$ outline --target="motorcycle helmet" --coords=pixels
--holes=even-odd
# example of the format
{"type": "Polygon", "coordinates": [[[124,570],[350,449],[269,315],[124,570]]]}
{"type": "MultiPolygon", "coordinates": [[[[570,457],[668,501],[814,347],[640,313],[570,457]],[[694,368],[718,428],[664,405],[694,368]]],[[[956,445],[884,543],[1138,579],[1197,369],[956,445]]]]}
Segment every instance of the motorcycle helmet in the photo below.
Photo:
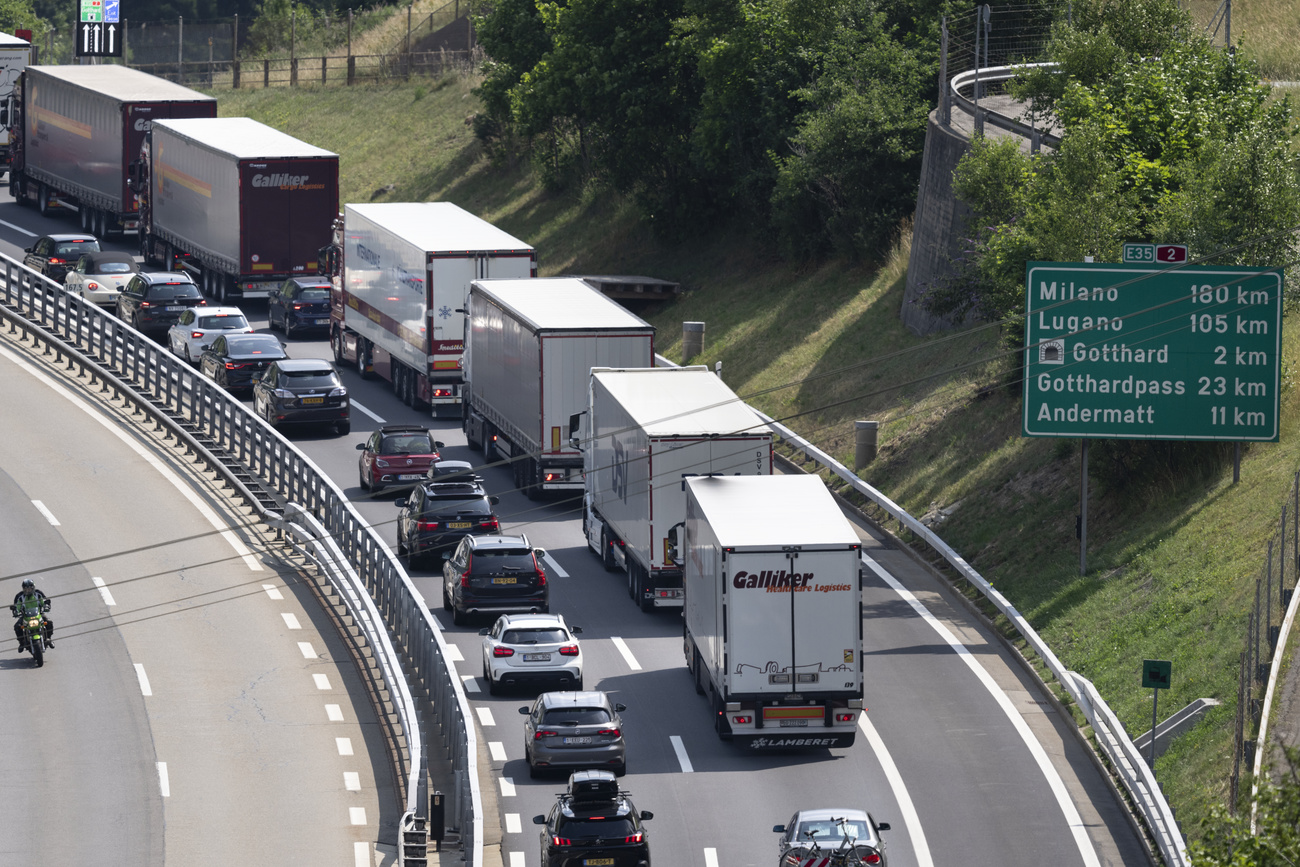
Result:
{"type": "Polygon", "coordinates": [[[22,584],[22,588],[24,592],[31,591],[35,589],[34,581],[31,579],[25,579],[22,584]]]}

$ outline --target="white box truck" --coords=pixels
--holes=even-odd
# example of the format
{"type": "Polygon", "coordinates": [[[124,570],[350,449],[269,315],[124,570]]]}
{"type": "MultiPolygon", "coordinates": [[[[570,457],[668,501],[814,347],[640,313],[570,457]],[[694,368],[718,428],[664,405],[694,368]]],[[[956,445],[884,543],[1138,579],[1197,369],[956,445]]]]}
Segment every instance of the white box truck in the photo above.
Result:
{"type": "Polygon", "coordinates": [[[333,284],[330,339],[336,361],[355,363],[364,378],[379,377],[392,383],[395,394],[408,406],[431,407],[434,415],[460,417],[463,385],[464,311],[471,281],[482,278],[535,278],[537,265],[535,248],[449,202],[347,204],[335,225],[334,242],[324,253],[323,272],[329,274],[333,284]]]}
{"type": "Polygon", "coordinates": [[[482,448],[488,461],[511,460],[516,486],[532,499],[546,492],[583,491],[583,456],[567,435],[571,416],[586,407],[589,375],[593,367],[651,367],[654,362],[654,328],[577,277],[518,280],[475,280],[471,285],[467,310],[463,428],[470,448],[482,448]]]}
{"type": "Polygon", "coordinates": [[[721,379],[703,366],[680,368],[594,369],[591,374],[586,412],[570,421],[570,437],[584,450],[585,478],[583,526],[588,543],[610,571],[626,570],[630,597],[644,610],[682,606],[682,569],[668,557],[669,530],[686,519],[685,480],[691,476],[772,474],[774,433],[721,379]]]}
{"type": "Polygon", "coordinates": [[[862,617],[860,582],[860,541],[820,478],[806,475],[686,478],[686,521],[678,550],[684,566],[684,652],[698,692],[708,696],[718,736],[758,751],[800,748],[847,747],[853,743],[863,703],[862,617]]]}
{"type": "Polygon", "coordinates": [[[15,118],[14,109],[14,92],[18,81],[30,61],[31,46],[29,41],[16,35],[0,33],[0,162],[4,170],[8,171],[9,153],[9,130],[15,118]]]}

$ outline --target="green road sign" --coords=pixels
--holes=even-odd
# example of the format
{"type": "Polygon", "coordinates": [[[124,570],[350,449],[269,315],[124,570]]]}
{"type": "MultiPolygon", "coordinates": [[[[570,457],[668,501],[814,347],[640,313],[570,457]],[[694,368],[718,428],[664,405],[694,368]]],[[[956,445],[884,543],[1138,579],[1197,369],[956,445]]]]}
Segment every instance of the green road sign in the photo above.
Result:
{"type": "Polygon", "coordinates": [[[104,20],[103,15],[103,0],[80,0],[80,15],[79,20],[83,22],[101,22],[104,20]]]}
{"type": "Polygon", "coordinates": [[[1113,264],[1029,262],[1026,283],[1026,367],[1022,432],[1023,436],[1245,441],[1277,441],[1279,434],[1280,356],[1283,282],[1281,269],[1197,266],[1171,267],[1113,264]]]}
{"type": "Polygon", "coordinates": [[[1171,680],[1171,661],[1157,660],[1143,660],[1143,681],[1142,685],[1144,688],[1165,689],[1170,688],[1171,680]]]}

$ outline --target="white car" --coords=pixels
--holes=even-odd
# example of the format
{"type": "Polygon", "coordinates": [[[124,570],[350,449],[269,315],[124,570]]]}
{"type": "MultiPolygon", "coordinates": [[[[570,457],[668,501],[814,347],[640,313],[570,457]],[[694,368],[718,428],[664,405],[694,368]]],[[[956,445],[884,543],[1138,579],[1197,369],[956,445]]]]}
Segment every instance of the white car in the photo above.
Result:
{"type": "Polygon", "coordinates": [[[115,309],[118,296],[131,277],[140,271],[140,267],[131,254],[105,251],[80,254],[74,265],[66,272],[64,286],[66,291],[78,295],[95,304],[115,309]]]}
{"type": "Polygon", "coordinates": [[[496,694],[500,686],[544,682],[563,684],[564,689],[583,690],[583,660],[576,635],[581,633],[581,627],[569,627],[562,616],[549,614],[508,614],[500,616],[493,626],[479,631],[483,637],[483,675],[490,694],[496,694]]]}
{"type": "Polygon", "coordinates": [[[231,334],[250,333],[254,331],[240,309],[233,307],[203,307],[188,308],[182,312],[178,320],[168,331],[168,346],[173,353],[191,362],[197,362],[205,349],[218,337],[231,334]]]}

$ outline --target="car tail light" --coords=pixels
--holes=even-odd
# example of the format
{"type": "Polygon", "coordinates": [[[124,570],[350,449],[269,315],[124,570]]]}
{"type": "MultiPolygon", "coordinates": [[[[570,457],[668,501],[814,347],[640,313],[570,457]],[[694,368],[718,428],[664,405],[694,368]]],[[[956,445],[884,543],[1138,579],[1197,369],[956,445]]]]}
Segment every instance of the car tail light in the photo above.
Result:
{"type": "Polygon", "coordinates": [[[304,305],[303,305],[299,303],[295,303],[292,308],[296,311],[303,309],[304,305]]]}
{"type": "Polygon", "coordinates": [[[554,847],[568,847],[572,845],[571,839],[552,835],[551,840],[554,847]]]}
{"type": "Polygon", "coordinates": [[[439,522],[417,522],[417,526],[418,530],[427,532],[432,531],[436,531],[440,526],[439,522]]]}
{"type": "Polygon", "coordinates": [[[740,715],[732,716],[732,722],[738,724],[751,724],[753,721],[753,716],[749,715],[740,715]]]}
{"type": "Polygon", "coordinates": [[[480,522],[480,527],[486,530],[499,530],[499,520],[494,517],[493,518],[480,522]]]}
{"type": "Polygon", "coordinates": [[[194,331],[196,332],[191,332],[191,339],[199,339],[205,336],[204,332],[198,331],[194,331]]]}
{"type": "Polygon", "coordinates": [[[229,362],[226,362],[225,367],[228,370],[234,370],[241,369],[247,366],[246,364],[229,362]]]}
{"type": "Polygon", "coordinates": [[[607,735],[613,737],[617,737],[621,736],[621,730],[618,728],[610,728],[597,731],[597,735],[607,735]]]}
{"type": "Polygon", "coordinates": [[[98,291],[101,287],[96,282],[92,281],[87,281],[86,288],[93,291],[98,291]]]}
{"type": "Polygon", "coordinates": [[[550,737],[557,736],[559,732],[547,730],[537,730],[534,736],[534,740],[539,740],[543,737],[550,737]]]}
{"type": "Polygon", "coordinates": [[[61,258],[55,257],[51,257],[46,261],[50,264],[65,264],[69,261],[61,258]]]}
{"type": "Polygon", "coordinates": [[[150,301],[145,300],[147,301],[141,301],[140,305],[142,308],[146,308],[152,306],[150,301]]]}
{"type": "Polygon", "coordinates": [[[563,656],[578,656],[580,652],[578,645],[574,644],[564,646],[559,649],[559,653],[563,656]]]}
{"type": "Polygon", "coordinates": [[[643,842],[643,832],[637,832],[624,838],[624,844],[634,843],[638,844],[643,842]]]}
{"type": "Polygon", "coordinates": [[[870,865],[878,865],[882,863],[882,858],[877,852],[871,852],[863,856],[862,859],[863,863],[870,865]]]}
{"type": "Polygon", "coordinates": [[[493,649],[493,656],[497,658],[504,658],[513,656],[515,652],[513,649],[506,647],[502,647],[498,646],[493,649]]]}
{"type": "Polygon", "coordinates": [[[539,569],[535,572],[536,581],[538,586],[546,586],[546,577],[544,572],[539,569]]]}

